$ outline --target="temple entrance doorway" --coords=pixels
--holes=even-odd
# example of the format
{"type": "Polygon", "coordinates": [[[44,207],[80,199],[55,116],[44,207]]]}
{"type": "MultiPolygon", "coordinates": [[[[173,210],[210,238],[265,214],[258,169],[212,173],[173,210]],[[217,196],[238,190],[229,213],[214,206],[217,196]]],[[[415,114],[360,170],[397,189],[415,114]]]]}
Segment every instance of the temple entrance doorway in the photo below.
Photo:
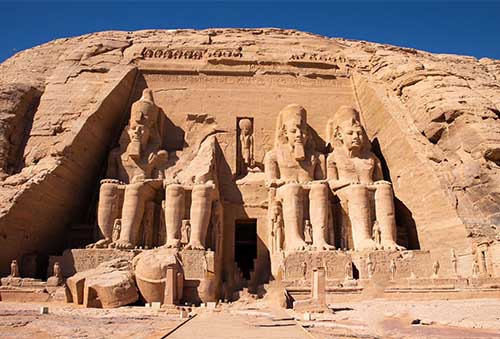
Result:
{"type": "Polygon", "coordinates": [[[245,220],[235,220],[235,242],[234,246],[235,250],[235,261],[244,279],[249,280],[251,272],[254,270],[254,261],[257,257],[257,219],[247,219],[245,220]]]}

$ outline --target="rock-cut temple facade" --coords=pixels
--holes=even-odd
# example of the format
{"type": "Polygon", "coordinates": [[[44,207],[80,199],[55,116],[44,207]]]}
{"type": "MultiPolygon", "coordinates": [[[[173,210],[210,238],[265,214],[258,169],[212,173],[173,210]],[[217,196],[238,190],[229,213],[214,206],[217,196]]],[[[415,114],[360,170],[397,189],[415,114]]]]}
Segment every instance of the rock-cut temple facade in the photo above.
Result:
{"type": "Polygon", "coordinates": [[[174,304],[234,300],[244,286],[252,293],[279,286],[286,300],[301,308],[337,300],[368,297],[362,290],[379,283],[378,295],[395,298],[422,293],[431,298],[466,297],[475,293],[499,296],[500,262],[500,60],[439,54],[367,42],[328,38],[292,30],[264,29],[212,29],[97,33],[55,41],[18,53],[0,65],[0,252],[1,298],[22,298],[24,286],[45,286],[50,300],[60,288],[66,289],[66,301],[93,307],[116,307],[141,301],[174,304]]]}

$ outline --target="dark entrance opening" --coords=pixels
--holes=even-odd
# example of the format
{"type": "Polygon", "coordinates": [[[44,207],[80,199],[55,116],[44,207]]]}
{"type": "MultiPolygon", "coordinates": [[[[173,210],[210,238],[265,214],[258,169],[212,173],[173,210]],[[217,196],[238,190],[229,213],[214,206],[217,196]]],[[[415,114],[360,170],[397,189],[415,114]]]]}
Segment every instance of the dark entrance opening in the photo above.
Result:
{"type": "Polygon", "coordinates": [[[359,271],[354,263],[352,263],[353,279],[358,280],[359,280],[359,271]]]}
{"type": "Polygon", "coordinates": [[[235,223],[235,260],[243,276],[246,280],[250,280],[250,274],[254,269],[254,261],[257,257],[257,223],[256,219],[249,219],[247,220],[237,220],[235,223]]]}

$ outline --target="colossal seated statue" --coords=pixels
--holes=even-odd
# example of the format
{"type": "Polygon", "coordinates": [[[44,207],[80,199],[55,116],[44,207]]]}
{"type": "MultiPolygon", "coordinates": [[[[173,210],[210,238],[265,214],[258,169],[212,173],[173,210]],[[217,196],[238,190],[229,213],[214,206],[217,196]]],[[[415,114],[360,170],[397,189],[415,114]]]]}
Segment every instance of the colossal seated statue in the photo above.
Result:
{"type": "Polygon", "coordinates": [[[119,146],[110,152],[107,170],[107,179],[102,180],[100,189],[97,218],[99,228],[104,238],[89,246],[100,248],[109,246],[119,248],[132,248],[138,244],[138,234],[143,216],[146,202],[153,199],[162,184],[163,172],[168,160],[168,153],[161,149],[161,139],[158,125],[159,109],[154,102],[151,90],[145,89],[141,98],[132,105],[129,124],[125,129],[120,138],[119,146]],[[113,241],[113,228],[117,219],[121,219],[121,226],[118,240],[113,241]]]}
{"type": "Polygon", "coordinates": [[[328,139],[334,150],[327,156],[327,176],[330,187],[339,198],[342,206],[350,222],[354,247],[355,250],[371,250],[381,248],[388,250],[399,250],[404,248],[396,244],[396,226],[393,194],[391,183],[383,180],[380,161],[371,151],[371,144],[360,121],[358,112],[352,107],[342,106],[328,123],[327,128],[328,139]],[[380,245],[372,239],[374,221],[378,223],[380,235],[380,245]],[[375,212],[375,221],[371,218],[371,202],[374,198],[375,212]]]}
{"type": "MultiPolygon", "coordinates": [[[[327,243],[326,238],[329,216],[328,185],[323,181],[325,178],[322,157],[315,149],[314,141],[310,133],[310,128],[307,124],[306,110],[298,105],[292,104],[285,107],[279,114],[277,120],[274,149],[267,153],[264,160],[266,180],[271,192],[275,192],[275,197],[271,193],[272,198],[281,202],[283,211],[285,250],[304,250],[307,245],[304,239],[303,227],[304,223],[304,191],[309,192],[309,218],[312,225],[313,236],[312,248],[319,250],[325,250],[335,248],[327,243]]],[[[270,201],[269,206],[273,206],[274,201],[270,201]]]]}

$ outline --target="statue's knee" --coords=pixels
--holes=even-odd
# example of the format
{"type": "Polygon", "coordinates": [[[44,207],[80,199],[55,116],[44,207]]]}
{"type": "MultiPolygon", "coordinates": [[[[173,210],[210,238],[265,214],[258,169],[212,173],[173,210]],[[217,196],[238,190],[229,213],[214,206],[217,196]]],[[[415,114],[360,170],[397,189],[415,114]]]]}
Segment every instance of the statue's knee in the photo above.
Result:
{"type": "Polygon", "coordinates": [[[118,189],[118,185],[114,183],[102,183],[100,187],[100,191],[103,193],[113,193],[117,191],[118,189]]]}
{"type": "Polygon", "coordinates": [[[117,184],[109,183],[103,183],[100,188],[99,199],[101,203],[104,201],[114,200],[118,197],[119,189],[117,184]]]}
{"type": "Polygon", "coordinates": [[[297,195],[301,193],[302,193],[302,187],[300,184],[296,183],[288,183],[280,188],[280,189],[283,193],[281,194],[293,195],[297,195]]]}
{"type": "Polygon", "coordinates": [[[376,189],[375,195],[376,197],[381,196],[391,196],[391,198],[393,194],[392,185],[389,183],[383,182],[385,183],[381,183],[377,184],[376,189]]]}
{"type": "Polygon", "coordinates": [[[366,185],[362,184],[351,184],[350,186],[350,190],[353,194],[358,195],[363,195],[367,193],[367,189],[366,185]]]}
{"type": "Polygon", "coordinates": [[[326,184],[322,183],[315,183],[311,185],[310,196],[311,200],[319,199],[324,200],[328,198],[328,187],[326,184]]]}
{"type": "Polygon", "coordinates": [[[210,199],[212,194],[213,188],[207,185],[196,185],[193,187],[192,194],[192,199],[210,199]]]}
{"type": "Polygon", "coordinates": [[[314,191],[323,193],[328,192],[328,185],[325,183],[313,183],[311,186],[311,190],[314,191]]]}
{"type": "Polygon", "coordinates": [[[166,187],[166,196],[174,198],[177,197],[184,195],[184,189],[182,185],[177,184],[173,184],[166,187]]]}
{"type": "Polygon", "coordinates": [[[142,183],[133,183],[135,184],[130,184],[126,186],[125,191],[125,197],[139,197],[142,195],[143,185],[142,183]]]}

